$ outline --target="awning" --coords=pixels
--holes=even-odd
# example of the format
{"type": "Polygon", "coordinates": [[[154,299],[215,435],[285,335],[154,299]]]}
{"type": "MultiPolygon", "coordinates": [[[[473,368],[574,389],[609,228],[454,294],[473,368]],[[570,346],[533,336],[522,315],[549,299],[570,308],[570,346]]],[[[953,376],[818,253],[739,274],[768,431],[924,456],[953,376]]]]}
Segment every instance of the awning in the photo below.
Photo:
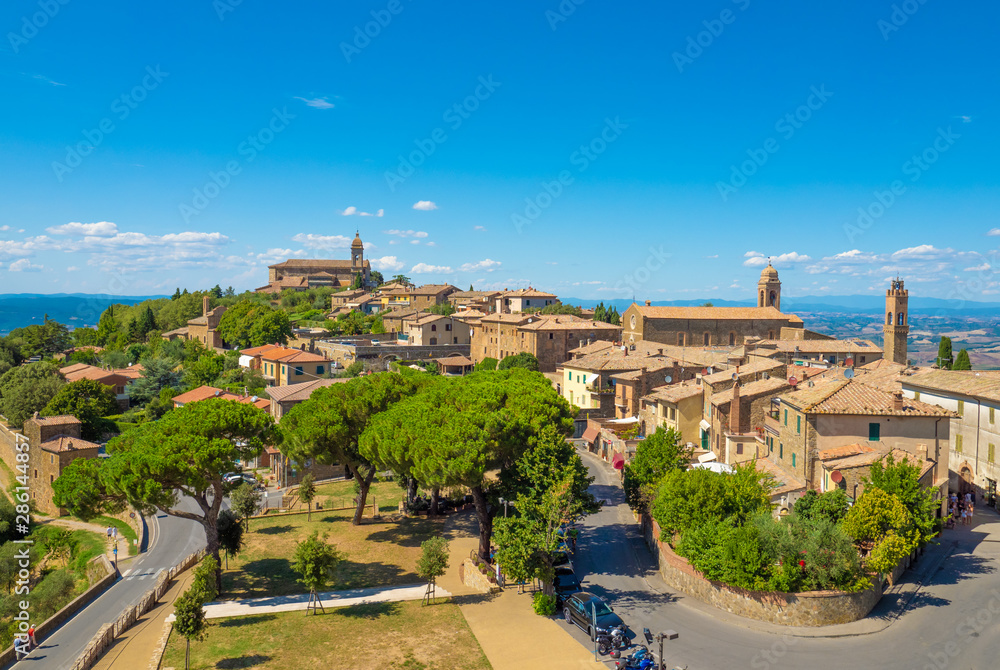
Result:
{"type": "Polygon", "coordinates": [[[582,439],[589,444],[592,444],[597,437],[598,437],[600,433],[599,428],[587,426],[589,427],[583,432],[582,439]]]}
{"type": "Polygon", "coordinates": [[[623,470],[625,460],[623,455],[617,452],[613,455],[612,462],[612,466],[616,469],[623,470]]]}
{"type": "Polygon", "coordinates": [[[700,421],[699,425],[701,429],[707,432],[711,431],[711,424],[705,420],[704,419],[700,421]]]}

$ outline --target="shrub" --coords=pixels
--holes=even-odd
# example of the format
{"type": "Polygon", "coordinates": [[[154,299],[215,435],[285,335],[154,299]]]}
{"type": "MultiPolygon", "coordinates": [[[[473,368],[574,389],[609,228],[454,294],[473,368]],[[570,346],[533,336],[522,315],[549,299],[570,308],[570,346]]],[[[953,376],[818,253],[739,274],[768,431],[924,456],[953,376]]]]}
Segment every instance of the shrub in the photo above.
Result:
{"type": "Polygon", "coordinates": [[[556,598],[539,591],[534,594],[532,606],[536,614],[543,616],[553,616],[556,612],[556,598]]]}

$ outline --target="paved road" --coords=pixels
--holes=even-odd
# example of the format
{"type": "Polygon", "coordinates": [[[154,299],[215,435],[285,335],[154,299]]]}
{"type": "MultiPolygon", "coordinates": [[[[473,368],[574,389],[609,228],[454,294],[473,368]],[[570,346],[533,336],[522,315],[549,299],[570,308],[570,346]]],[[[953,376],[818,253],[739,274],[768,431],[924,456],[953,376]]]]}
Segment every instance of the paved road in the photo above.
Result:
{"type": "MultiPolygon", "coordinates": [[[[97,599],[65,623],[48,637],[40,640],[40,647],[27,658],[11,666],[18,669],[64,670],[72,665],[92,638],[104,624],[113,622],[126,609],[137,602],[154,584],[159,573],[175,565],[186,556],[204,546],[204,533],[200,524],[159,513],[154,517],[146,519],[150,534],[149,550],[135,558],[120,562],[121,577],[97,599]]],[[[180,509],[197,509],[191,500],[182,499],[180,509]]]]}
{"type": "MultiPolygon", "coordinates": [[[[950,532],[948,540],[957,540],[955,551],[928,580],[908,611],[882,632],[853,637],[833,638],[806,638],[761,632],[738,624],[734,616],[716,617],[717,611],[670,589],[659,577],[625,502],[616,474],[605,462],[583,453],[585,463],[596,478],[591,491],[611,504],[586,520],[580,534],[575,564],[585,588],[607,598],[633,631],[675,629],[681,636],[668,644],[667,667],[686,666],[692,670],[732,668],[818,670],[852,668],[876,668],[880,670],[967,669],[983,670],[1000,667],[1000,516],[989,510],[977,511],[979,519],[987,521],[974,528],[950,532]]],[[[585,634],[574,628],[572,633],[584,646],[590,644],[585,634]]],[[[884,603],[872,614],[877,615],[890,608],[884,603]]]]}

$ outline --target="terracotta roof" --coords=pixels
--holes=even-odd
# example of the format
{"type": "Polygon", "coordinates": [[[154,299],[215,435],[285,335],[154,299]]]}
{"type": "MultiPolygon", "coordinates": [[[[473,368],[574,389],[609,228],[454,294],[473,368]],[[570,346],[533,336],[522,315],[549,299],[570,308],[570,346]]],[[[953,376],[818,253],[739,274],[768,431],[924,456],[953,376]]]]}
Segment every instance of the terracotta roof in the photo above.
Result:
{"type": "Polygon", "coordinates": [[[703,395],[703,386],[689,381],[685,382],[667,385],[654,388],[652,392],[643,397],[644,400],[662,401],[675,403],[688,398],[703,395]]]}
{"type": "Polygon", "coordinates": [[[571,356],[578,357],[600,352],[610,349],[617,346],[613,342],[606,340],[597,340],[589,344],[571,349],[568,352],[571,356]]]}
{"type": "Polygon", "coordinates": [[[815,414],[836,414],[890,416],[930,416],[953,417],[955,413],[940,407],[904,397],[902,410],[893,409],[893,393],[873,387],[856,380],[843,379],[819,384],[812,388],[800,389],[782,397],[782,402],[789,404],[806,413],[815,414]]]}
{"type": "Polygon", "coordinates": [[[116,369],[113,371],[114,373],[128,378],[132,380],[140,378],[145,370],[141,364],[135,364],[126,368],[116,369]]]}
{"type": "Polygon", "coordinates": [[[253,404],[258,407],[265,410],[269,409],[270,405],[270,401],[266,398],[261,398],[254,396],[243,396],[209,386],[202,386],[175,397],[171,400],[177,406],[200,401],[215,397],[226,400],[249,404],[253,404]]]}
{"type": "Polygon", "coordinates": [[[903,364],[896,363],[888,359],[883,358],[871,363],[855,368],[855,378],[871,386],[889,391],[902,389],[903,371],[915,371],[916,369],[903,364]]]}
{"type": "Polygon", "coordinates": [[[289,348],[279,347],[265,351],[261,355],[261,359],[265,361],[287,363],[327,362],[326,358],[320,355],[289,348]]]}
{"type": "MultiPolygon", "coordinates": [[[[326,269],[337,270],[352,269],[352,261],[348,260],[310,259],[289,259],[284,262],[268,266],[269,268],[290,269],[311,269],[324,270],[326,269]]],[[[369,260],[364,260],[364,266],[370,266],[369,260]]]]}
{"type": "Polygon", "coordinates": [[[605,371],[623,371],[636,370],[658,364],[670,359],[663,357],[655,356],[635,355],[636,352],[630,352],[627,356],[618,348],[585,356],[564,362],[561,366],[565,369],[581,370],[594,372],[605,371]]]}
{"type": "Polygon", "coordinates": [[[83,440],[79,438],[61,435],[41,443],[40,448],[46,451],[56,453],[92,449],[99,449],[100,445],[95,443],[83,440]]]}
{"type": "Polygon", "coordinates": [[[787,321],[791,318],[773,307],[721,307],[681,306],[648,306],[632,303],[643,317],[654,319],[676,319],[720,321],[725,320],[764,320],[787,321]]]}
{"type": "Polygon", "coordinates": [[[766,472],[773,477],[776,488],[772,489],[771,495],[783,495],[792,492],[805,489],[806,485],[804,481],[798,479],[767,458],[760,458],[755,461],[758,471],[766,472]]]}
{"type": "Polygon", "coordinates": [[[444,291],[453,292],[458,291],[457,287],[449,284],[439,285],[428,284],[415,288],[411,289],[410,293],[414,295],[436,295],[444,291]]]}
{"type": "Polygon", "coordinates": [[[481,299],[494,297],[502,294],[498,291],[474,291],[458,291],[451,293],[449,297],[451,300],[472,299],[481,299]]]}
{"type": "Polygon", "coordinates": [[[756,357],[752,361],[747,364],[732,368],[709,375],[703,376],[702,381],[709,384],[714,384],[732,380],[732,375],[738,372],[741,378],[742,376],[765,372],[771,370],[781,367],[781,363],[773,359],[756,357]]]}
{"type": "Polygon", "coordinates": [[[61,415],[60,416],[42,417],[33,417],[33,420],[37,422],[39,425],[46,426],[74,425],[83,423],[73,415],[61,415]]]}
{"type": "Polygon", "coordinates": [[[623,381],[631,381],[640,379],[645,374],[649,374],[661,371],[672,366],[673,361],[665,359],[651,359],[645,367],[645,372],[640,366],[640,368],[612,375],[612,378],[623,381]]]}
{"type": "MultiPolygon", "coordinates": [[[[740,385],[740,398],[755,398],[764,395],[776,394],[786,389],[792,388],[784,378],[771,378],[769,379],[763,379],[745,384],[740,385]]],[[[732,401],[733,393],[733,389],[731,388],[712,395],[710,399],[712,405],[723,405],[728,404],[732,401]]]]}
{"type": "Polygon", "coordinates": [[[527,315],[527,322],[522,325],[521,329],[534,331],[563,330],[576,330],[581,331],[581,340],[584,333],[598,331],[609,331],[620,332],[622,327],[599,321],[595,321],[570,315],[527,315]]]}
{"type": "Polygon", "coordinates": [[[336,384],[348,382],[349,378],[332,378],[330,379],[320,379],[289,385],[269,388],[267,392],[270,397],[277,402],[299,402],[308,399],[315,390],[336,384]]]}
{"type": "Polygon", "coordinates": [[[933,370],[901,379],[906,385],[945,393],[962,395],[1000,402],[1000,376],[986,373],[970,371],[933,370]]]}
{"type": "Polygon", "coordinates": [[[847,340],[764,340],[757,344],[757,349],[771,349],[794,354],[797,348],[800,353],[807,354],[840,353],[858,353],[862,354],[869,353],[880,354],[884,351],[871,340],[855,339],[847,340]]]}
{"type": "Polygon", "coordinates": [[[87,379],[99,382],[104,382],[110,378],[123,376],[115,372],[102,369],[98,367],[82,364],[79,364],[60,369],[60,372],[67,382],[75,382],[83,379],[87,379]]]}
{"type": "Polygon", "coordinates": [[[245,349],[240,351],[241,354],[249,356],[257,356],[273,349],[282,348],[281,345],[273,344],[267,344],[262,346],[245,349]]]}
{"type": "Polygon", "coordinates": [[[919,477],[921,478],[934,467],[935,463],[921,458],[904,450],[896,448],[891,448],[878,443],[875,448],[870,446],[868,451],[852,455],[839,459],[827,459],[822,462],[823,468],[827,470],[838,470],[868,467],[885,458],[891,454],[896,462],[907,461],[911,464],[921,467],[919,477]]]}
{"type": "Polygon", "coordinates": [[[446,319],[450,320],[452,316],[447,316],[430,313],[428,314],[420,314],[410,321],[410,325],[424,325],[446,319]]]}
{"type": "Polygon", "coordinates": [[[818,457],[820,461],[834,460],[876,451],[876,449],[866,444],[856,443],[822,450],[817,453],[818,457]]]}
{"type": "Polygon", "coordinates": [[[434,359],[439,365],[448,366],[470,366],[474,365],[474,361],[467,357],[463,356],[452,356],[450,357],[434,359]]]}
{"type": "Polygon", "coordinates": [[[184,326],[186,327],[181,327],[173,330],[162,333],[161,337],[167,337],[171,335],[188,335],[189,331],[188,327],[184,326]]]}
{"type": "Polygon", "coordinates": [[[520,289],[510,291],[504,291],[502,295],[505,297],[514,297],[531,298],[535,297],[544,298],[553,298],[558,297],[554,294],[540,291],[531,287],[520,289]]]}

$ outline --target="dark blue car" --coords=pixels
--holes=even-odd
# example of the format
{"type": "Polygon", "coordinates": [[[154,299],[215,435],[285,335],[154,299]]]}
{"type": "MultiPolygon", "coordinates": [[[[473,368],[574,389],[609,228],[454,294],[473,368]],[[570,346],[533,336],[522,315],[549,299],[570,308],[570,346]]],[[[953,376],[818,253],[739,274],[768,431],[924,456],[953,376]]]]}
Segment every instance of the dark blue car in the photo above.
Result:
{"type": "Polygon", "coordinates": [[[606,632],[616,626],[625,624],[622,620],[603,599],[589,592],[581,591],[568,596],[565,601],[563,608],[564,617],[567,622],[575,624],[588,634],[593,641],[597,632],[606,632]],[[596,631],[594,630],[593,615],[596,610],[596,631]]]}

